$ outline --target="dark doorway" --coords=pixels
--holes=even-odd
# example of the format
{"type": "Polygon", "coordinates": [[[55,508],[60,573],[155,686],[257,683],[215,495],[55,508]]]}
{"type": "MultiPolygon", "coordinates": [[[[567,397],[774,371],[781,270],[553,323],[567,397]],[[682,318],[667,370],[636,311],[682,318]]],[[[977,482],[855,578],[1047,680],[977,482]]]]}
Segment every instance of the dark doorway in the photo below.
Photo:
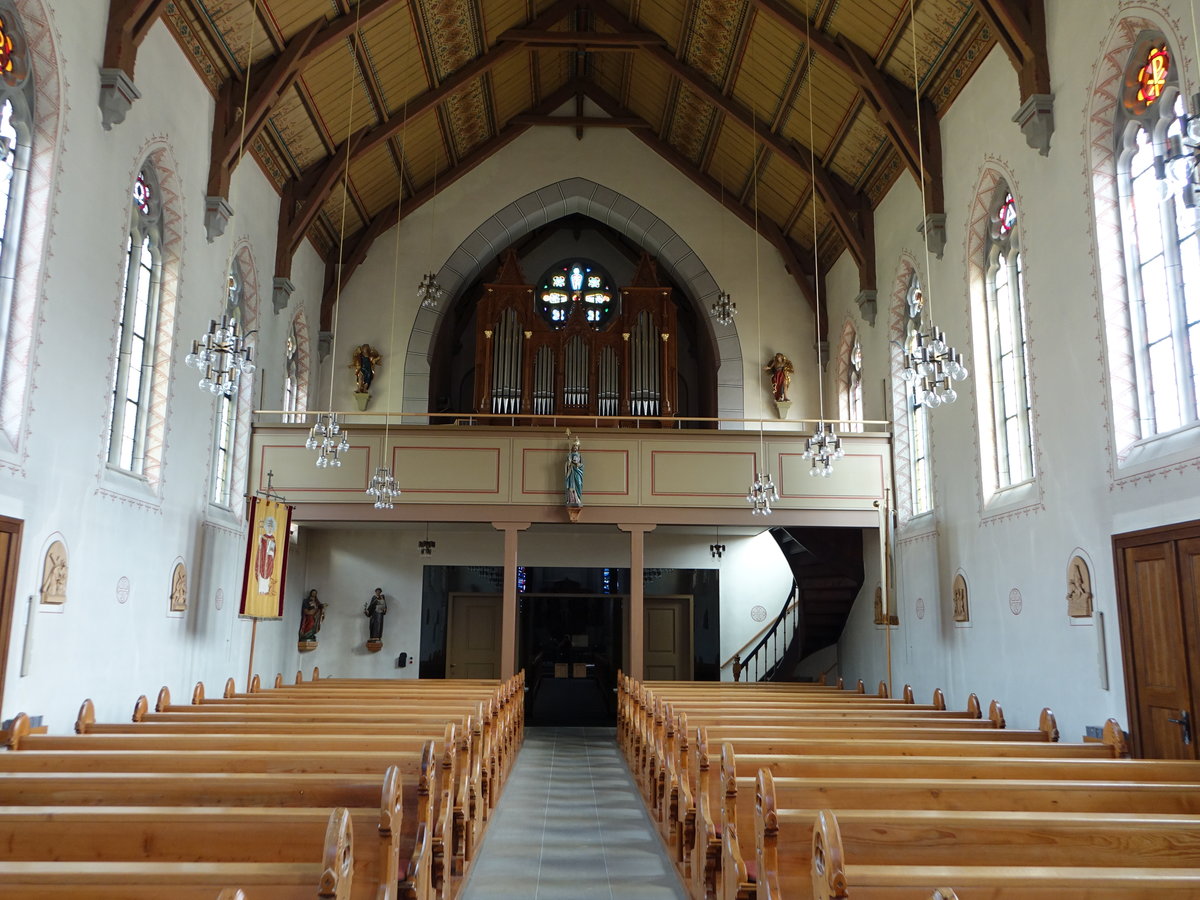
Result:
{"type": "Polygon", "coordinates": [[[619,595],[523,594],[520,599],[518,634],[518,667],[525,669],[527,681],[527,719],[530,725],[563,725],[578,726],[615,724],[615,700],[616,674],[623,662],[625,596],[619,595]]]}
{"type": "Polygon", "coordinates": [[[2,704],[4,692],[4,680],[8,665],[7,653],[12,643],[10,639],[16,601],[15,590],[23,524],[22,520],[6,517],[0,517],[0,704],[2,704]]]}

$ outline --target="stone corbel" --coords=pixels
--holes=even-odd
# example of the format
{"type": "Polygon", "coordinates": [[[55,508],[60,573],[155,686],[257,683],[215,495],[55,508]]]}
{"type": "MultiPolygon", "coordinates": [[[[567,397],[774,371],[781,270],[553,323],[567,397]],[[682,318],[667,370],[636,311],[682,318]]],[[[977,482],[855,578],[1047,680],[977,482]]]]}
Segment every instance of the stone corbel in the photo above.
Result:
{"type": "Polygon", "coordinates": [[[115,125],[123,122],[134,101],[141,99],[141,94],[132,80],[123,70],[114,68],[101,68],[100,73],[100,87],[99,104],[102,114],[102,126],[107,132],[115,125]]]}
{"type": "Polygon", "coordinates": [[[212,243],[219,237],[223,235],[230,219],[233,215],[233,209],[223,196],[210,196],[206,198],[204,223],[208,242],[212,243]]]}
{"type": "Polygon", "coordinates": [[[318,347],[319,359],[323,362],[327,357],[331,350],[333,335],[333,331],[320,331],[318,337],[318,347]]]}
{"type": "Polygon", "coordinates": [[[946,214],[942,213],[928,214],[923,223],[918,226],[917,231],[925,237],[927,249],[940,260],[942,258],[947,239],[946,232],[946,214]]]}
{"type": "Polygon", "coordinates": [[[276,276],[273,281],[272,301],[274,312],[277,314],[282,312],[288,307],[291,297],[295,290],[295,285],[291,280],[285,277],[276,276]]]}
{"type": "Polygon", "coordinates": [[[854,300],[859,309],[861,315],[864,320],[869,326],[873,327],[875,323],[877,312],[877,290],[862,290],[854,300]]]}
{"type": "Polygon", "coordinates": [[[1048,156],[1050,149],[1050,140],[1054,131],[1053,94],[1033,94],[1026,99],[1012,118],[1013,122],[1017,123],[1025,136],[1028,146],[1037,150],[1043,156],[1048,156]]]}

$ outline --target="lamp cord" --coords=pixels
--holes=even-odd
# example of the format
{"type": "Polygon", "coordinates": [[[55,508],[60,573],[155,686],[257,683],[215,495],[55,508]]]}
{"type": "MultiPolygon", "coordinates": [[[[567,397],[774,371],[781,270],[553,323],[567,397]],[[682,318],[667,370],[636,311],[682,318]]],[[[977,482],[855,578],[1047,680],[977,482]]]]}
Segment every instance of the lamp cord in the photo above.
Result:
{"type": "Polygon", "coordinates": [[[334,387],[337,369],[337,358],[336,351],[340,310],[340,298],[342,287],[342,268],[344,256],[344,245],[347,208],[349,204],[349,174],[351,158],[355,100],[355,74],[357,70],[357,46],[361,36],[359,27],[361,20],[361,0],[357,0],[355,29],[351,45],[350,65],[348,116],[345,165],[343,179],[343,202],[340,219],[337,269],[334,274],[335,280],[334,315],[330,356],[333,361],[330,376],[329,408],[332,415],[334,400],[334,387]]]}
{"type": "Polygon", "coordinates": [[[824,428],[824,411],[823,368],[821,356],[821,299],[817,229],[817,208],[815,145],[813,113],[813,100],[811,32],[812,7],[810,2],[807,9],[806,22],[806,45],[808,53],[806,78],[808,85],[809,150],[811,174],[811,188],[813,259],[813,270],[816,324],[816,356],[817,360],[820,427],[824,428]]]}

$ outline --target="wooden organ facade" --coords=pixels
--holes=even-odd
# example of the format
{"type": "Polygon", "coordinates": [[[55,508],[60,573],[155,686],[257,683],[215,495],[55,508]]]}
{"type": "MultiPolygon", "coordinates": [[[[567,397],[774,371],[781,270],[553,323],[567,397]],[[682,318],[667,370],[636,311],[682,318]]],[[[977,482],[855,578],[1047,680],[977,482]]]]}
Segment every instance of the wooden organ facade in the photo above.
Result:
{"type": "Polygon", "coordinates": [[[677,313],[672,289],[659,283],[655,259],[643,253],[631,284],[615,291],[603,274],[581,259],[553,267],[539,287],[526,282],[514,251],[508,250],[502,260],[495,282],[484,284],[477,311],[475,406],[477,412],[509,415],[616,416],[673,417],[677,407],[677,313]]]}

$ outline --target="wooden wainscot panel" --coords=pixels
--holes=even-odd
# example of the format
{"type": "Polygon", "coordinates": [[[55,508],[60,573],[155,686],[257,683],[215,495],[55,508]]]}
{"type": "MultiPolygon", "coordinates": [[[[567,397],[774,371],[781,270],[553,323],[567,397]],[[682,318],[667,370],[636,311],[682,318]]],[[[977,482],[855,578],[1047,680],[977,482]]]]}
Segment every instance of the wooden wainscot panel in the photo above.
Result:
{"type": "Polygon", "coordinates": [[[342,463],[340,467],[316,468],[317,452],[306,448],[303,443],[306,433],[297,443],[271,442],[271,434],[259,447],[256,483],[260,489],[266,489],[267,472],[273,472],[272,489],[287,496],[289,501],[343,501],[351,494],[364,492],[379,457],[379,439],[371,437],[358,437],[351,433],[349,450],[341,455],[342,463]]]}
{"type": "MultiPolygon", "coordinates": [[[[631,486],[630,450],[613,442],[606,442],[584,439],[581,449],[585,470],[584,491],[585,503],[601,504],[624,503],[632,500],[637,493],[631,486]]],[[[523,446],[518,442],[517,450],[521,455],[520,483],[514,486],[520,497],[532,502],[542,503],[562,498],[564,493],[564,466],[567,449],[563,446],[523,446]]]]}
{"type": "Polygon", "coordinates": [[[402,491],[400,499],[428,503],[432,495],[443,495],[457,502],[508,502],[511,493],[507,478],[501,475],[509,470],[511,455],[511,442],[505,439],[482,441],[461,438],[455,442],[435,446],[431,443],[395,443],[392,448],[393,469],[402,491]]]}
{"type": "Polygon", "coordinates": [[[642,501],[645,505],[710,506],[714,498],[743,498],[755,475],[756,447],[743,447],[735,449],[728,443],[701,444],[695,441],[688,449],[678,449],[678,442],[673,446],[664,442],[645,442],[642,447],[642,469],[649,473],[649,478],[643,482],[642,501]]]}
{"type": "Polygon", "coordinates": [[[774,468],[778,473],[776,482],[780,500],[790,506],[837,508],[861,508],[882,497],[885,473],[885,458],[870,447],[845,446],[845,457],[834,462],[831,477],[815,477],[810,475],[811,461],[803,457],[802,449],[793,445],[781,450],[769,451],[776,461],[774,468]]]}

